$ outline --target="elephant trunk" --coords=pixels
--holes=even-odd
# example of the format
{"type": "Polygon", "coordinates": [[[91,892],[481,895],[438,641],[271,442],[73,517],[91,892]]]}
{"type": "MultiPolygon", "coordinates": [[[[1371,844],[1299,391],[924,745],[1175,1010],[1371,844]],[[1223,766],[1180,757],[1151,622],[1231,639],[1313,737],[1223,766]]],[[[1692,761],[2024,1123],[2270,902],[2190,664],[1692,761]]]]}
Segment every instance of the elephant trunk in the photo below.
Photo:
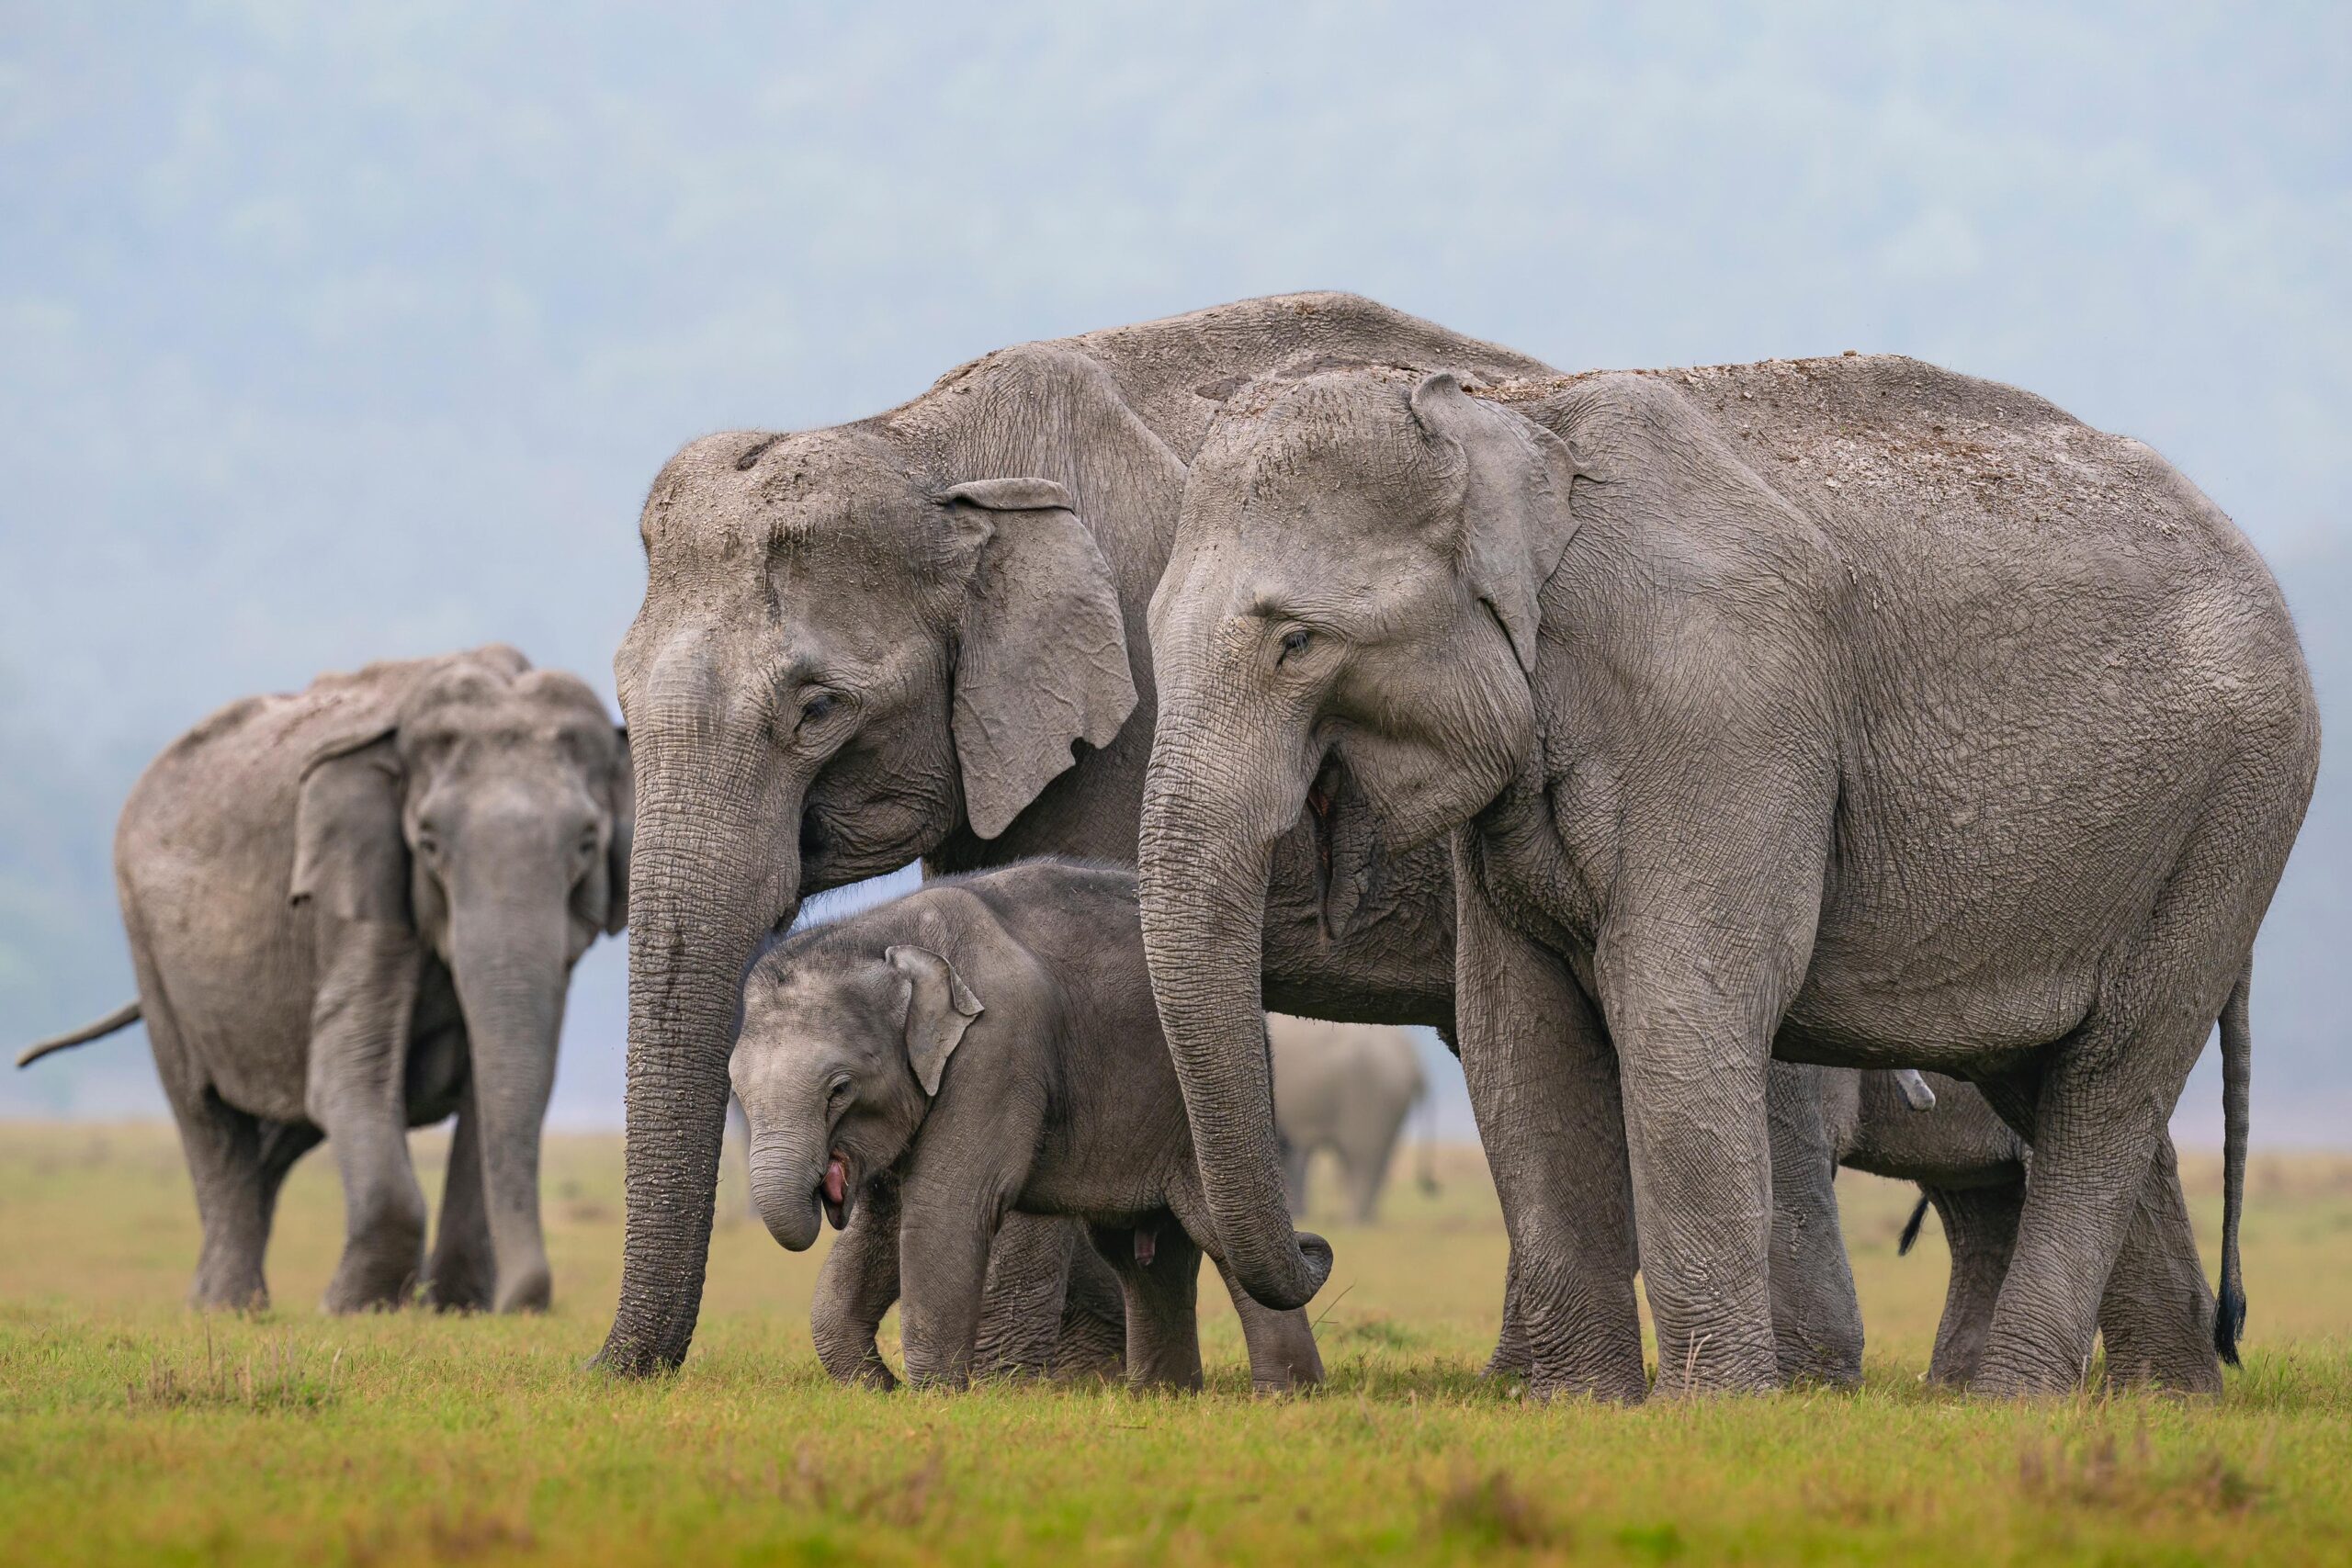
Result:
{"type": "Polygon", "coordinates": [[[1204,1193],[1227,1262],[1252,1298],[1277,1310],[1304,1306],[1329,1273],[1330,1252],[1319,1237],[1294,1235],[1284,1190],[1273,1113],[1271,1062],[1261,1008],[1262,931],[1273,837],[1299,810],[1250,810],[1246,801],[1248,768],[1230,749],[1185,743],[1163,717],[1147,785],[1139,853],[1142,929],[1158,1006],[1181,1083],[1204,1193]]]}
{"type": "Polygon", "coordinates": [[[499,1312],[544,1310],[551,1300],[551,1281],[541,1227],[539,1180],[542,1130],[551,1091],[569,977],[567,913],[561,894],[536,898],[514,897],[479,906],[461,901],[451,914],[452,970],[471,1046],[470,1092],[495,1272],[492,1305],[499,1312]]]}
{"type": "Polygon", "coordinates": [[[598,1363],[626,1376],[673,1370],[684,1360],[696,1324],[707,1258],[743,973],[766,932],[788,924],[797,909],[798,797],[751,762],[713,756],[709,744],[667,747],[633,732],[638,812],[631,861],[629,1018],[626,1102],[627,1221],[621,1299],[598,1363]]]}
{"type": "Polygon", "coordinates": [[[825,1180],[831,1156],[820,1126],[783,1131],[754,1127],[749,1155],[753,1205],[775,1240],[789,1250],[801,1251],[814,1244],[821,1225],[820,1183],[825,1180]]]}

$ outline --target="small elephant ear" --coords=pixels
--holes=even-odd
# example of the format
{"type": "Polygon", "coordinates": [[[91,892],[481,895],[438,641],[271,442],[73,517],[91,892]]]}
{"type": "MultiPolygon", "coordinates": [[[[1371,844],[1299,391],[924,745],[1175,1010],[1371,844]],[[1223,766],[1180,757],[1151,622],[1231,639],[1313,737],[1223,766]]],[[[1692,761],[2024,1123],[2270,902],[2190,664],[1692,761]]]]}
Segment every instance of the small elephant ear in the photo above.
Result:
{"type": "Polygon", "coordinates": [[[296,856],[288,895],[295,907],[308,906],[343,920],[411,925],[408,852],[401,828],[404,780],[390,729],[366,736],[347,737],[313,754],[300,779],[296,813],[296,856]]]}
{"type": "Polygon", "coordinates": [[[904,1033],[910,1066],[927,1096],[936,1096],[946,1061],[983,1007],[951,964],[937,952],[913,945],[894,945],[886,950],[885,960],[909,982],[904,1033]]]}
{"type": "Polygon", "coordinates": [[[1540,589],[1555,570],[1578,525],[1569,502],[1578,468],[1566,446],[1555,434],[1500,406],[1468,396],[1453,372],[1439,372],[1423,378],[1409,397],[1412,414],[1430,439],[1451,445],[1460,455],[1465,477],[1462,505],[1461,569],[1474,593],[1488,607],[1508,636],[1522,671],[1532,674],[1535,665],[1540,589]]]}
{"type": "Polygon", "coordinates": [[[956,485],[938,497],[974,534],[979,546],[956,669],[952,723],[969,823],[981,840],[997,838],[1051,780],[1072,765],[1074,742],[1102,748],[1115,736],[1136,704],[1121,608],[1110,570],[1091,531],[1075,516],[1069,493],[1052,479],[1024,477],[986,479],[956,485]]]}
{"type": "Polygon", "coordinates": [[[616,726],[616,755],[610,784],[611,832],[606,853],[607,897],[605,922],[605,933],[617,935],[626,928],[630,860],[633,844],[634,801],[633,763],[626,725],[616,726]]]}

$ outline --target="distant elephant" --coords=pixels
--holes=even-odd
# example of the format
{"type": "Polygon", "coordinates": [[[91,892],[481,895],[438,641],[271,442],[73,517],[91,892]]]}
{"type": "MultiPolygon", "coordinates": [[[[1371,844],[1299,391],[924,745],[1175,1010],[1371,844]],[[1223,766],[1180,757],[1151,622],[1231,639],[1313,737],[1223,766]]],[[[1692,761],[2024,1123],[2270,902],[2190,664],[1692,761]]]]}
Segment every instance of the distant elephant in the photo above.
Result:
{"type": "MultiPolygon", "coordinates": [[[[961,1388],[976,1369],[983,1292],[996,1231],[1012,1212],[1082,1220],[1124,1285],[1126,1369],[1131,1383],[1198,1389],[1203,1374],[1194,1309],[1200,1257],[1216,1250],[1141,950],[1131,872],[1043,859],[933,883],[904,897],[797,933],[763,955],[750,974],[729,1076],[749,1120],[755,1202],[771,1233],[787,1249],[807,1249],[827,1219],[842,1234],[825,1261],[812,1310],[812,1338],[835,1378],[888,1387],[895,1381],[875,1347],[875,1328],[899,1297],[909,1382],[961,1388]]],[[[1264,1308],[1233,1287],[1257,1389],[1274,1392],[1321,1381],[1322,1368],[1305,1313],[1264,1308]]]]}
{"type": "MultiPolygon", "coordinates": [[[[1347,295],[1314,294],[1264,299],[996,353],[956,370],[910,403],[855,424],[788,434],[739,431],[695,440],[664,465],[643,508],[647,595],[614,665],[639,772],[638,893],[631,935],[627,1241],[620,1303],[601,1362],[628,1374],[676,1366],[692,1339],[708,1244],[740,980],[761,940],[789,924],[806,895],[893,870],[920,856],[938,873],[977,869],[1048,852],[1132,865],[1155,707],[1144,610],[1165,561],[1190,457],[1227,385],[1296,358],[1329,355],[1498,375],[1543,372],[1541,363],[1347,295]]],[[[1452,1015],[1451,905],[1442,845],[1389,866],[1350,941],[1327,936],[1305,838],[1277,880],[1264,964],[1270,999],[1290,1010],[1377,1021],[1448,1024],[1452,1015]]],[[[1117,1356],[1117,1325],[1082,1304],[1119,1299],[1075,1226],[1018,1218],[1001,1232],[986,1342],[1016,1364],[1117,1356]]]]}
{"type": "Polygon", "coordinates": [[[1363,846],[1452,845],[1457,908],[1457,1037],[1513,1243],[1515,1292],[1539,1389],[1644,1396],[1635,1267],[1657,1324],[1662,1389],[1755,1389],[1774,1382],[1770,1061],[1930,1068],[1970,1078],[2034,1151],[2016,1240],[1972,1387],[2003,1395],[2064,1389],[2080,1379],[2109,1291],[2184,1302],[2195,1252],[2165,1122],[2216,1018],[2221,1021],[2228,1149],[2222,1300],[2210,1349],[2157,1375],[2214,1389],[2240,1324],[2249,951],[2309,799],[2318,756],[2317,708],[2291,622],[2272,577],[2226,517],[2147,448],[2092,431],[2030,395],[1903,359],[1854,357],[1665,373],[1550,378],[1473,387],[1449,373],[1315,366],[1234,389],[1193,465],[1169,569],[1150,609],[1161,703],[1140,840],[1145,940],[1221,1238],[1247,1290],[1271,1306],[1306,1300],[1321,1270],[1290,1242],[1256,1009],[1262,893],[1303,807],[1317,826],[1331,928],[1344,931],[1367,874],[1363,846]]]}
{"type": "Polygon", "coordinates": [[[240,1308],[267,1303],[263,1260],[280,1181],[301,1153],[330,1139],[345,1189],[346,1243],[323,1304],[334,1313],[401,1303],[417,1285],[447,1308],[543,1309],[551,1296],[537,1201],[540,1147],[571,967],[598,934],[624,925],[631,820],[629,753],[601,702],[584,683],[497,646],[322,677],[300,693],[248,699],[220,710],[168,747],[133,786],[116,839],[117,880],[141,998],[97,1028],[28,1050],[23,1061],[143,1016],[192,1177],[205,1238],[191,1297],[198,1306],[240,1308]],[[437,1243],[425,1261],[425,1201],[408,1156],[407,1129],[457,1115],[437,1243]]]}
{"type": "Polygon", "coordinates": [[[1374,1223],[1385,1179],[1408,1112],[1429,1089],[1411,1037],[1401,1029],[1332,1023],[1286,1017],[1269,1017],[1267,1029],[1272,1055],[1275,1120],[1283,1145],[1285,1191],[1294,1218],[1306,1214],[1308,1165],[1314,1153],[1329,1149],[1340,1163],[1349,1214],[1358,1225],[1374,1223]]]}

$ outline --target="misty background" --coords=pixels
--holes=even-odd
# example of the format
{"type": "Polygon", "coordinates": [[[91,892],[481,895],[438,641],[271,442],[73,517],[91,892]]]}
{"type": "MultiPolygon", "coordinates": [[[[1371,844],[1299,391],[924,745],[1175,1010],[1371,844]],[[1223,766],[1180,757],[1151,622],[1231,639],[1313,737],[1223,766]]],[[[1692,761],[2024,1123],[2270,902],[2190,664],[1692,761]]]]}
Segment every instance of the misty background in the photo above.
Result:
{"type": "MultiPolygon", "coordinates": [[[[635,520],[646,484],[676,446],[711,429],[827,424],[879,411],[989,348],[1293,288],[1349,288],[1575,369],[1893,350],[2033,389],[2092,423],[2148,440],[2223,505],[2267,552],[2297,611],[2332,734],[2341,734],[2352,659],[2342,615],[2352,589],[2352,10],[2326,4],[2205,11],[2038,5],[1704,12],[1682,7],[1193,5],[1146,17],[1095,6],[661,6],[309,8],[261,3],[120,9],[0,4],[0,1043],[17,1044],[105,1012],[132,994],[108,868],[113,820],[131,780],[159,747],[220,703],[367,661],[504,639],[610,692],[609,659],[643,588],[635,520]]],[[[2352,1143],[2352,1060],[2341,1047],[2352,788],[2336,745],[2256,960],[2255,1136],[2267,1146],[2352,1143]]],[[[600,942],[576,975],[553,1115],[562,1125],[619,1125],[624,1043],[623,944],[600,942]]],[[[144,1043],[132,1032],[0,1078],[0,1116],[163,1115],[144,1043]]],[[[2183,1101],[2182,1137],[2218,1144],[2219,1076],[2210,1052],[2183,1101]]],[[[1470,1134],[1458,1073],[1429,1042],[1446,1132],[1470,1134]]]]}

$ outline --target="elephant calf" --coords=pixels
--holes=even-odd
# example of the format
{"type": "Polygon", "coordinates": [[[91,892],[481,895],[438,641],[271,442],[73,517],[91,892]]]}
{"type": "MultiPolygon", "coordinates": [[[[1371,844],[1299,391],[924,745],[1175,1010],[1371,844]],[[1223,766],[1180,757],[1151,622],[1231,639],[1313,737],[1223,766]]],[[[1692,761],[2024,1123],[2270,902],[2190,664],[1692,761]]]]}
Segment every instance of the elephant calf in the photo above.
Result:
{"type": "Polygon", "coordinates": [[[193,1179],[205,1237],[192,1297],[198,1306],[243,1308],[267,1304],[263,1262],[279,1186],[292,1163],[322,1139],[331,1140],[345,1190],[347,1242],[324,1302],[331,1312],[399,1304],[421,1280],[437,1304],[511,1310],[545,1307],[551,1294],[537,1191],[541,1135],[571,968],[597,933],[624,924],[632,793],[628,750],[598,697],[572,675],[535,669],[514,649],[492,647],[322,677],[301,693],[247,699],[217,712],[168,747],[135,784],[117,833],[116,874],[140,998],[95,1026],[28,1049],[18,1065],[144,1019],[193,1179]],[[425,1201],[409,1158],[407,1130],[457,1114],[436,1247],[425,1262],[425,1201]]]}
{"type": "MultiPolygon", "coordinates": [[[[812,1325],[820,1359],[834,1377],[888,1387],[895,1381],[875,1349],[874,1328],[900,1294],[910,1382],[961,1387],[970,1377],[991,1245],[1008,1212],[1079,1217],[1119,1277],[1125,1297],[1128,1378],[1136,1384],[1201,1385],[1194,1300],[1201,1253],[1216,1258],[1243,1324],[1256,1386],[1274,1390],[1321,1380],[1320,1361],[1303,1310],[1272,1311],[1250,1299],[1225,1269],[1199,1187],[1190,1132],[1145,967],[1132,872],[1045,859],[933,884],[894,902],[797,933],[765,954],[749,973],[731,1080],[749,1119],[753,1200],[771,1233],[790,1250],[811,1246],[824,1216],[843,1233],[821,1271],[812,1325]]],[[[1301,1245],[1328,1273],[1329,1247],[1310,1235],[1301,1245]]]]}

